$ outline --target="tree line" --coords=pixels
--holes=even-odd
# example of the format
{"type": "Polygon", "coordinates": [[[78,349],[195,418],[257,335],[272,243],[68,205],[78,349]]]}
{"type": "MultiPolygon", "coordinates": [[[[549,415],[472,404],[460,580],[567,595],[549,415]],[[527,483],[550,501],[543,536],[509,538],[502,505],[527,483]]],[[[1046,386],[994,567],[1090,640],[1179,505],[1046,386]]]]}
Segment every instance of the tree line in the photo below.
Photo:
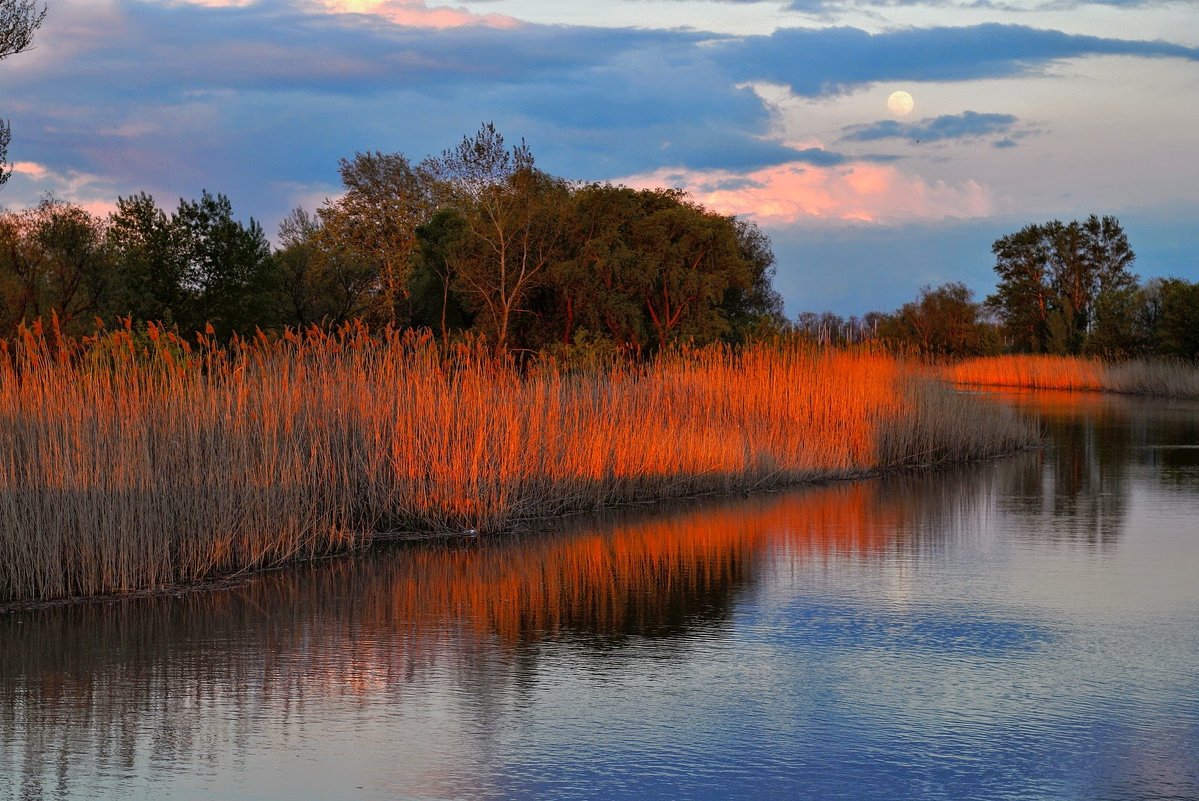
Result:
{"type": "Polygon", "coordinates": [[[1032,224],[996,240],[992,247],[997,278],[996,291],[979,303],[969,288],[959,281],[922,289],[917,299],[890,313],[873,312],[846,320],[832,313],[801,313],[794,324],[801,334],[828,342],[880,340],[899,348],[937,356],[965,356],[1028,353],[1093,356],[1114,359],[1157,356],[1199,359],[1199,284],[1179,278],[1153,278],[1143,282],[1130,270],[1136,256],[1118,219],[1092,215],[1084,220],[1032,224]]]}
{"type": "Polygon", "coordinates": [[[426,326],[446,338],[470,331],[487,337],[501,350],[535,349],[586,342],[639,351],[677,342],[741,341],[760,330],[778,330],[783,324],[781,299],[771,286],[774,259],[768,238],[751,222],[711,212],[676,190],[573,183],[539,170],[527,145],[508,146],[492,124],[435,157],[415,164],[400,153],[360,153],[339,163],[344,193],[311,213],[297,208],[280,224],[277,249],[272,249],[259,223],[236,220],[228,197],[206,192],[168,212],[146,193],[119,198],[114,211],[102,219],[73,204],[47,198],[34,209],[0,214],[0,335],[9,335],[19,324],[55,315],[65,330],[76,334],[117,316],[164,322],[186,333],[210,326],[220,336],[357,319],[375,326],[426,326]]]}

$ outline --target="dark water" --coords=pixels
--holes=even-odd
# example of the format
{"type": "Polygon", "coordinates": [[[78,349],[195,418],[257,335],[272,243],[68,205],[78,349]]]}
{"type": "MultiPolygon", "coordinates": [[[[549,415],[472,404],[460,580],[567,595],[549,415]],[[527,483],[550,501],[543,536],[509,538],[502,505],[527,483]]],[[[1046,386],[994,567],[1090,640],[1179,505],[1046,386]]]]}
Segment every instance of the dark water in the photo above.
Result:
{"type": "Polygon", "coordinates": [[[395,547],[360,558],[303,566],[214,593],[0,615],[0,799],[790,798],[1085,799],[1199,799],[1199,404],[1086,396],[1009,397],[1042,415],[1052,443],[1042,452],[941,474],[838,485],[771,496],[643,510],[567,524],[561,531],[466,546],[395,547]]]}

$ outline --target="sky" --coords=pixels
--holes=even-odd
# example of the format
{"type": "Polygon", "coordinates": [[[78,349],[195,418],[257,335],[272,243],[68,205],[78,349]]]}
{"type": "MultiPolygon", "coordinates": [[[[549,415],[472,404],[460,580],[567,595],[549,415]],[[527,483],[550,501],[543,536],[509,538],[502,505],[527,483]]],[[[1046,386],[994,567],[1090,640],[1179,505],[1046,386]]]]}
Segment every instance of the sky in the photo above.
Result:
{"type": "Polygon", "coordinates": [[[0,191],[0,204],[12,210],[32,205],[48,193],[105,214],[119,197],[146,191],[168,210],[206,190],[227,194],[238,217],[258,219],[270,236],[292,207],[314,209],[339,193],[338,160],[361,151],[401,152],[415,160],[442,152],[490,120],[513,143],[525,138],[541,168],[568,179],[683,188],[713,210],[753,218],[771,237],[777,259],[776,283],[789,313],[830,310],[845,315],[897,308],[927,286],[962,280],[981,298],[994,289],[992,241],[1029,223],[1107,213],[1119,217],[1138,256],[1135,268],[1143,277],[1175,275],[1199,281],[1199,3],[1187,0],[558,0],[47,0],[49,12],[32,51],[0,61],[0,115],[11,121],[13,177],[0,191]],[[891,110],[887,98],[901,90],[912,96],[912,110],[891,110]]]}

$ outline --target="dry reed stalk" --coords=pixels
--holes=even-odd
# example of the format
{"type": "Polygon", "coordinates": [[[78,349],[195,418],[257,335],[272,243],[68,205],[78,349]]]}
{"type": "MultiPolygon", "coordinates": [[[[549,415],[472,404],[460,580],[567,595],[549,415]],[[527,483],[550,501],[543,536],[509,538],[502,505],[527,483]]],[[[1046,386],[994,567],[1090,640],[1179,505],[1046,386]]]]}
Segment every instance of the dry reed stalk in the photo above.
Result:
{"type": "Polygon", "coordinates": [[[310,331],[269,343],[264,337],[220,348],[202,338],[197,348],[158,328],[145,338],[128,328],[80,342],[49,340],[39,331],[24,331],[0,362],[0,600],[52,598],[161,587],[356,547],[381,529],[497,531],[531,519],[639,500],[775,486],[813,479],[855,476],[888,467],[991,456],[1026,446],[1037,438],[1034,426],[1012,414],[978,411],[971,401],[918,377],[902,363],[879,352],[760,346],[738,353],[716,348],[667,354],[648,365],[616,364],[601,372],[577,375],[545,362],[523,373],[478,346],[439,347],[430,337],[349,326],[334,332],[310,331]]]}
{"type": "Polygon", "coordinates": [[[945,367],[944,374],[949,381],[962,385],[1017,387],[1052,390],[1087,390],[1186,398],[1199,398],[1199,367],[1187,362],[1138,360],[1116,363],[1106,363],[1098,360],[1065,356],[1014,355],[969,360],[945,367]]]}

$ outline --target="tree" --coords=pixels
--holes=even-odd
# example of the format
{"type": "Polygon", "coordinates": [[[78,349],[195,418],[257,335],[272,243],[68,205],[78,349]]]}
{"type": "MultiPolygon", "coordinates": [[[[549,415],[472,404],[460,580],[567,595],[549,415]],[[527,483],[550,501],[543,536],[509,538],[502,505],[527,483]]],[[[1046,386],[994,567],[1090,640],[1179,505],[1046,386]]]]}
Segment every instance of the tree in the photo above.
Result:
{"type": "Polygon", "coordinates": [[[748,261],[742,258],[737,232],[730,219],[706,211],[696,205],[680,201],[675,207],[659,211],[640,220],[633,226],[634,249],[642,259],[642,268],[634,274],[634,285],[648,315],[659,347],[681,339],[708,341],[728,335],[732,327],[720,306],[729,290],[749,291],[753,282],[748,261]]]}
{"type": "Polygon", "coordinates": [[[172,323],[190,315],[185,264],[172,222],[149,194],[141,193],[134,196],[117,198],[117,209],[107,218],[106,241],[114,262],[113,310],[115,314],[135,317],[140,320],[154,320],[172,323]]]}
{"type": "Polygon", "coordinates": [[[210,322],[221,336],[252,333],[256,326],[266,327],[272,325],[268,297],[271,293],[270,248],[260,225],[251,218],[247,225],[233,218],[231,201],[222,194],[213,195],[205,189],[198,201],[181,201],[171,223],[183,266],[184,285],[191,299],[189,318],[178,321],[188,329],[197,329],[210,322]]]}
{"type": "Polygon", "coordinates": [[[995,271],[999,277],[996,293],[988,298],[987,303],[996,310],[1003,322],[1008,336],[1017,350],[1040,352],[1047,337],[1048,320],[1052,305],[1048,266],[1049,259],[1048,246],[1042,227],[1038,225],[1031,225],[994,242],[992,251],[996,257],[995,271]]]}
{"type": "Polygon", "coordinates": [[[546,318],[557,324],[561,344],[571,344],[577,331],[609,337],[615,344],[630,348],[658,347],[678,340],[742,342],[756,333],[778,330],[784,325],[781,299],[771,286],[774,259],[768,238],[753,223],[709,212],[676,189],[639,190],[607,184],[593,184],[573,190],[562,257],[551,268],[553,302],[546,318]]]}
{"type": "Polygon", "coordinates": [[[973,299],[973,292],[961,282],[951,282],[936,288],[923,287],[918,300],[904,305],[893,315],[888,316],[881,324],[881,334],[885,339],[915,348],[921,353],[942,356],[971,356],[983,354],[987,349],[986,326],[980,318],[980,307],[973,299]]]}
{"type": "Polygon", "coordinates": [[[177,324],[187,333],[212,323],[223,337],[235,332],[251,333],[255,326],[271,326],[273,292],[270,248],[260,226],[252,219],[246,225],[234,219],[229,198],[204,191],[198,201],[181,200],[176,212],[168,217],[147,194],[118,199],[117,209],[108,219],[107,242],[115,261],[114,311],[143,320],[157,320],[177,324]]]}
{"type": "Polygon", "coordinates": [[[1161,281],[1161,309],[1157,333],[1156,350],[1163,355],[1191,359],[1199,358],[1199,283],[1193,283],[1180,279],[1172,278],[1161,281]]]}
{"type": "Polygon", "coordinates": [[[103,313],[111,278],[111,265],[105,245],[102,223],[78,206],[48,198],[32,209],[0,215],[0,297],[4,301],[0,313],[0,328],[8,335],[16,323],[56,315],[64,329],[78,333],[90,325],[90,316],[103,313]]]}
{"type": "Polygon", "coordinates": [[[322,318],[319,309],[321,302],[321,286],[317,254],[316,236],[320,226],[319,221],[302,208],[295,208],[279,223],[278,238],[282,247],[272,255],[276,290],[275,302],[277,315],[283,325],[306,327],[322,318]]]}
{"type": "Polygon", "coordinates": [[[34,32],[41,26],[46,14],[46,7],[41,7],[33,0],[0,0],[0,60],[25,51],[32,47],[34,32]]]}
{"type": "Polygon", "coordinates": [[[638,348],[647,344],[650,338],[649,323],[642,298],[636,286],[644,255],[638,249],[634,229],[638,221],[649,215],[674,207],[683,195],[675,190],[639,190],[607,184],[593,184],[576,189],[572,197],[566,247],[562,257],[552,268],[561,343],[570,345],[580,327],[595,333],[603,333],[620,346],[638,348]]]}
{"type": "Polygon", "coordinates": [[[377,295],[381,308],[379,314],[390,322],[401,322],[401,307],[407,304],[411,263],[417,244],[416,229],[429,218],[433,208],[432,179],[427,169],[413,166],[403,154],[355,153],[354,159],[340,161],[339,171],[347,193],[337,200],[328,202],[317,212],[322,224],[321,235],[327,239],[326,248],[353,255],[375,267],[378,282],[377,295]]]}
{"type": "MultiPolygon", "coordinates": [[[[45,6],[40,7],[35,0],[0,0],[0,60],[25,51],[32,47],[34,33],[41,25],[45,18],[46,12],[45,6]]],[[[0,119],[0,187],[6,182],[11,172],[11,167],[7,165],[7,150],[11,140],[11,129],[6,119],[0,119]]]]}
{"type": "Polygon", "coordinates": [[[769,237],[753,222],[737,218],[730,218],[735,230],[739,254],[749,269],[750,282],[748,286],[730,285],[721,303],[721,309],[729,324],[727,339],[734,342],[742,342],[751,335],[767,332],[773,333],[782,331],[786,324],[782,297],[773,287],[775,258],[769,237]]]}
{"type": "Polygon", "coordinates": [[[1122,228],[1114,217],[1092,215],[1082,222],[1034,224],[995,241],[992,250],[996,257],[995,271],[999,277],[996,293],[987,302],[1001,317],[1015,349],[1036,352],[1077,353],[1081,351],[1096,321],[1097,306],[1104,297],[1126,291],[1135,286],[1136,277],[1129,269],[1135,257],[1122,228]]]}
{"type": "Polygon", "coordinates": [[[509,149],[493,124],[484,124],[473,137],[466,137],[454,148],[444,151],[440,159],[431,164],[449,201],[461,211],[465,229],[448,254],[448,261],[455,274],[459,293],[493,337],[497,351],[508,351],[515,317],[528,311],[527,304],[532,293],[545,282],[549,265],[558,258],[565,224],[565,209],[569,194],[567,183],[533,168],[533,156],[524,142],[509,149]]]}
{"type": "Polygon", "coordinates": [[[394,310],[385,309],[380,299],[379,273],[377,265],[358,252],[342,246],[337,237],[326,235],[320,217],[308,214],[304,209],[295,209],[279,225],[279,238],[281,248],[272,255],[274,306],[280,324],[302,326],[325,321],[337,323],[357,318],[372,325],[385,325],[393,321],[394,310]]]}
{"type": "Polygon", "coordinates": [[[441,208],[428,221],[417,229],[417,254],[412,271],[410,292],[413,324],[436,329],[443,340],[448,338],[450,328],[461,329],[468,325],[469,317],[454,288],[456,279],[454,255],[466,231],[466,222],[462,214],[455,208],[441,208]]]}

